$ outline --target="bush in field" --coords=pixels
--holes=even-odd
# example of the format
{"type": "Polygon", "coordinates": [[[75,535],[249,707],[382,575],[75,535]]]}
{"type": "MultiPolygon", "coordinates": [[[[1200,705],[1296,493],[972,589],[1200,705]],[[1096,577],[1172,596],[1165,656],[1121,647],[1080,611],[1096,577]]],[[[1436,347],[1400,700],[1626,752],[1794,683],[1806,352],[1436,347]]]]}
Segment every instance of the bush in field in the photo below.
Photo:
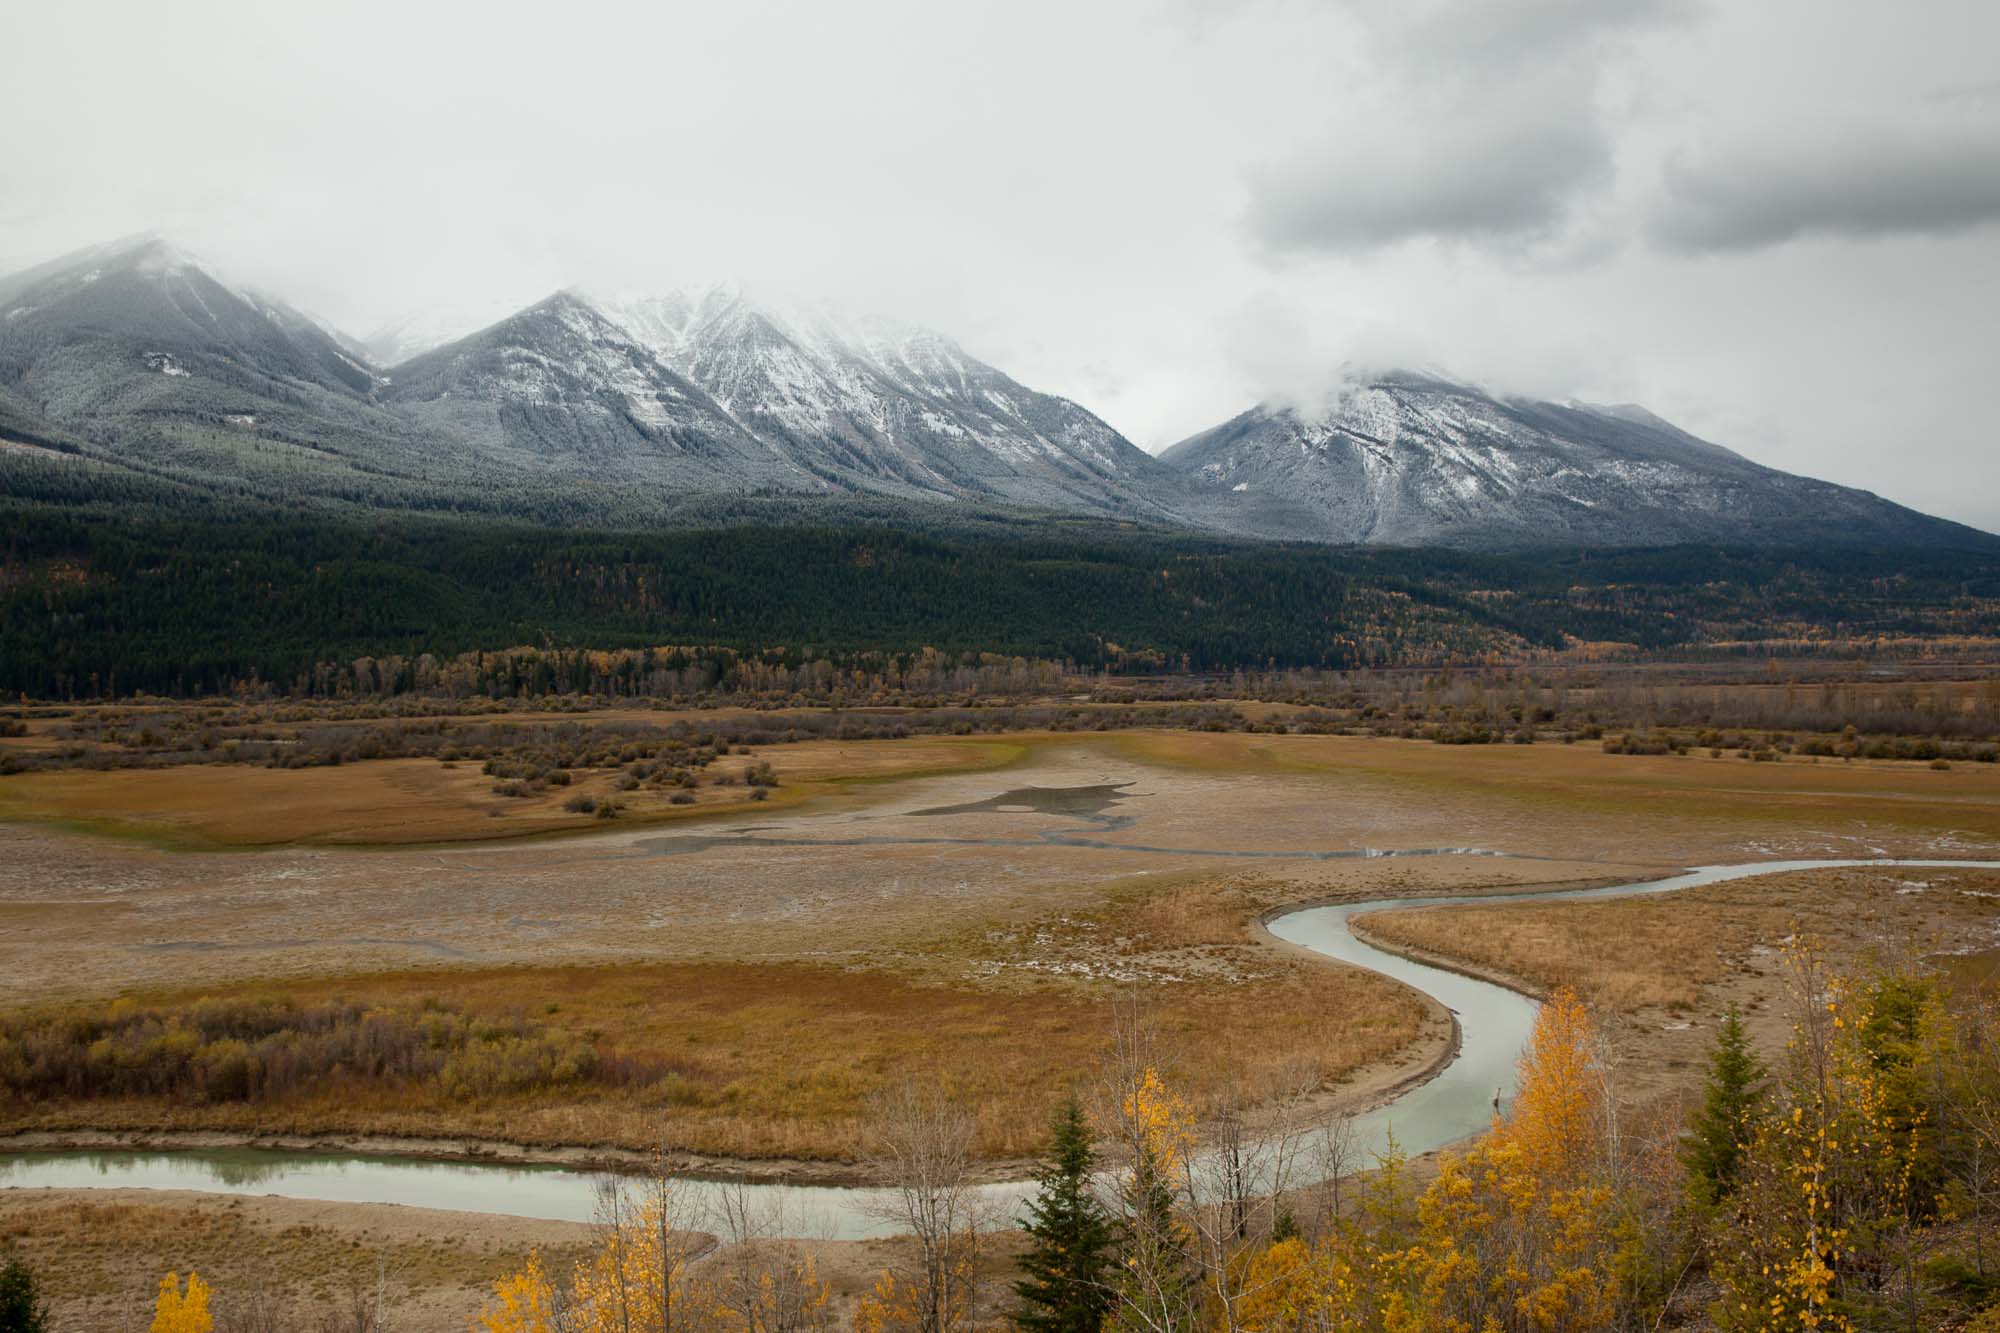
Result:
{"type": "Polygon", "coordinates": [[[47,1312],[37,1293],[37,1284],[33,1273],[17,1256],[9,1254],[0,1265],[0,1333],[43,1333],[47,1326],[47,1312]]]}

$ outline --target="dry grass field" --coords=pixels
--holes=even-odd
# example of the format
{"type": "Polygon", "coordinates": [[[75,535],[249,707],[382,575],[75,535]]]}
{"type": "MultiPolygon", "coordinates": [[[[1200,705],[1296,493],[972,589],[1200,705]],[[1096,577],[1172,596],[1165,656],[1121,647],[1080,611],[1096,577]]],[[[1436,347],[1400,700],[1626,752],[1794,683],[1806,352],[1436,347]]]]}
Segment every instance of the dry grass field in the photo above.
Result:
{"type": "MultiPolygon", "coordinates": [[[[552,1087],[468,1100],[435,1080],[403,1085],[346,1078],[273,1099],[200,1105],[175,1097],[0,1102],[0,1129],[81,1128],[490,1139],[537,1146],[596,1145],[756,1160],[855,1161],[867,1155],[867,1103],[897,1080],[920,1072],[978,1111],[978,1155],[1002,1160],[1031,1156],[1062,1093],[1101,1063],[1119,1002],[1143,1003],[1187,1093],[1203,1105],[1230,1095],[1260,1101],[1366,1078],[1379,1087],[1440,1044],[1449,1029],[1413,994],[1376,975],[1323,965],[1252,943],[1244,926],[1270,899],[1269,886],[1194,883],[1163,896],[1115,895],[1102,911],[938,941],[972,981],[924,984],[881,971],[792,964],[697,963],[452,969],[313,979],[285,985],[282,997],[303,1006],[347,1000],[377,1011],[431,1011],[494,1022],[530,1018],[541,1028],[665,1068],[659,1080],[635,1087],[552,1087]],[[1016,967],[1022,938],[1039,939],[1035,968],[1016,967]]],[[[117,1011],[262,997],[271,987],[250,983],[184,992],[128,992],[117,1011]]],[[[58,1027],[104,1008],[94,1002],[45,1011],[32,1021],[58,1027]]]]}
{"type": "Polygon", "coordinates": [[[538,1246],[548,1260],[567,1265],[588,1247],[589,1227],[574,1223],[536,1221],[401,1207],[125,1189],[102,1191],[19,1191],[0,1195],[0,1248],[13,1247],[37,1275],[53,1313],[52,1330],[135,1330],[147,1327],[161,1274],[195,1270],[215,1289],[214,1310],[224,1317],[259,1299],[276,1301],[283,1312],[277,1327],[314,1329],[325,1316],[352,1310],[357,1296],[370,1303],[380,1290],[394,1310],[390,1326],[406,1333],[461,1333],[496,1279],[517,1267],[525,1250],[538,1246]]]}
{"type": "Polygon", "coordinates": [[[777,748],[783,759],[782,783],[755,802],[742,778],[759,756],[731,755],[715,762],[687,805],[671,804],[666,790],[619,791],[616,769],[584,773],[573,784],[522,797],[499,796],[477,762],[406,758],[294,769],[217,765],[102,770],[72,769],[20,773],[0,780],[0,820],[42,823],[84,832],[134,838],[172,849],[216,849],[292,845],[385,845],[459,842],[600,829],[604,821],[563,807],[575,794],[619,801],[626,822],[647,823],[734,814],[764,814],[844,791],[852,784],[904,777],[1005,767],[1026,753],[1019,741],[930,737],[906,741],[808,741],[777,748]]]}
{"type": "Polygon", "coordinates": [[[1476,967],[1540,994],[1568,985],[1600,1011],[1625,1014],[1651,1009],[1677,1013],[1693,1010],[1706,990],[1731,977],[1744,975],[1790,940],[1812,937],[1840,959],[1852,960],[1871,950],[1918,956],[1954,955],[2000,948],[2000,866],[1993,870],[1891,868],[1796,871],[1705,886],[1668,895],[1602,901],[1475,905],[1373,913],[1359,919],[1357,927],[1385,945],[1476,967]]]}
{"type": "Polygon", "coordinates": [[[1410,801],[1469,803],[1481,818],[1471,827],[1484,835],[1495,817],[1511,816],[1532,826],[1480,845],[1557,855],[1578,855],[1578,843],[1606,824],[1643,841],[1647,852],[1681,864],[1696,864],[1719,837],[1738,836],[1737,848],[1765,855],[1840,855],[1822,848],[1846,846],[1850,855],[1871,855],[1882,840],[1930,847],[1932,855],[1949,855],[1952,847],[1989,847],[2000,842],[2000,765],[1958,765],[1942,770],[1907,762],[1796,758],[1760,764],[1734,757],[1606,754],[1597,744],[1453,746],[1352,737],[1224,735],[1137,731],[1110,741],[1143,761],[1212,772],[1314,775],[1392,787],[1410,801]],[[1685,836],[1677,851],[1661,834],[1685,836]]]}

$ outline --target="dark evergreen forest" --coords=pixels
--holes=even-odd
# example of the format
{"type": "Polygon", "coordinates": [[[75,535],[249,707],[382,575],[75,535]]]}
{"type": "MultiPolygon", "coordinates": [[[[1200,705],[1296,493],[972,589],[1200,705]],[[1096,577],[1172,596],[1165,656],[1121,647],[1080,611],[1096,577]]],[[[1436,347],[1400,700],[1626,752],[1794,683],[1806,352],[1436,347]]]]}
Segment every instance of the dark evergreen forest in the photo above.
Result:
{"type": "Polygon", "coordinates": [[[0,499],[0,690],[37,697],[212,693],[253,681],[295,690],[318,662],[529,647],[608,649],[696,645],[793,662],[922,651],[997,653],[1127,671],[1210,671],[1244,667],[1426,665],[1518,658],[1582,643],[1627,644],[1649,653],[1805,650],[1817,644],[1912,637],[1973,638],[2000,633],[2000,559],[1984,553],[1669,549],[1492,554],[1242,542],[1087,520],[970,515],[912,525],[865,511],[743,510],[660,531],[575,531],[476,517],[284,507],[164,493],[78,496],[16,492],[0,499]]]}

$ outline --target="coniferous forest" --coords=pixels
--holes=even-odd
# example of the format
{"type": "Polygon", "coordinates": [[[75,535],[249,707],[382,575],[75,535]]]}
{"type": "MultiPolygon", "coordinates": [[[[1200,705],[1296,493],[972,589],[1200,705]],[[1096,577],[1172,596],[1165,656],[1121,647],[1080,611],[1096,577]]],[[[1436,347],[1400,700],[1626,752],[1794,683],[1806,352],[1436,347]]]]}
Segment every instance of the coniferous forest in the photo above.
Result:
{"type": "Polygon", "coordinates": [[[1278,666],[1341,668],[1474,662],[1606,645],[1623,654],[1683,656],[1733,652],[1778,656],[1833,647],[1865,653],[1916,637],[1938,642],[2000,633],[2000,557],[1983,552],[1674,548],[1487,553],[1235,541],[1101,521],[925,510],[915,524],[871,511],[736,508],[669,527],[630,531],[555,529],[481,517],[293,509],[155,492],[88,499],[23,491],[0,502],[7,540],[0,590],[0,690],[44,698],[208,694],[249,683],[294,690],[316,664],[387,655],[452,654],[520,646],[607,649],[697,645],[800,661],[859,653],[988,652],[1067,662],[1084,669],[1191,672],[1278,666]]]}

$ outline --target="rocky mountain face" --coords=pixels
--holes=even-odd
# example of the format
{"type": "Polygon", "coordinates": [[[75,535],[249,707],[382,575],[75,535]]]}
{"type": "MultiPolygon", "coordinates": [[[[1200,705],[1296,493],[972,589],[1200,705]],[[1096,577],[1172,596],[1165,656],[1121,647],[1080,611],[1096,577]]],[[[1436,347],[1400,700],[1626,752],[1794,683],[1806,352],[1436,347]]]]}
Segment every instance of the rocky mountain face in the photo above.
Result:
{"type": "Polygon", "coordinates": [[[1923,515],[1865,492],[1779,472],[1686,433],[1640,408],[1502,398],[1433,376],[1397,371],[1348,384],[1316,412],[1266,404],[1173,446],[1161,458],[1202,488],[1211,520],[1229,528],[1332,542],[1496,548],[1559,545],[1631,546],[1699,542],[1745,545],[1936,543],[1983,538],[1969,529],[1923,515]]]}

